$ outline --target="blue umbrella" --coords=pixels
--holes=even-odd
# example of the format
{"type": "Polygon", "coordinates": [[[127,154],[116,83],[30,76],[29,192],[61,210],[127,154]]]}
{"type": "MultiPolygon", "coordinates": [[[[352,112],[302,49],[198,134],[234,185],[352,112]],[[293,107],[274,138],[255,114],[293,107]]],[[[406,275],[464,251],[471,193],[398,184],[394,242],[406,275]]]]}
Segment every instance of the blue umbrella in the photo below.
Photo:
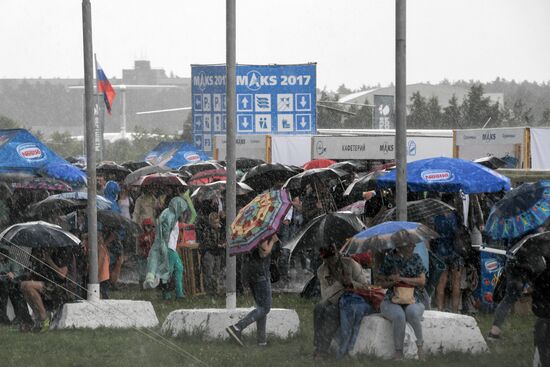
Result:
{"type": "Polygon", "coordinates": [[[517,188],[509,192],[499,201],[495,204],[490,213],[485,226],[485,232],[492,238],[496,240],[518,238],[537,229],[545,223],[550,217],[550,180],[546,180],[531,184],[524,184],[517,188]]]}
{"type": "Polygon", "coordinates": [[[424,242],[438,237],[437,233],[421,223],[411,222],[390,221],[374,226],[356,234],[351,240],[345,251],[347,255],[363,253],[369,250],[378,251],[382,251],[399,247],[402,243],[397,243],[393,236],[398,233],[400,234],[399,239],[402,242],[415,244],[420,242],[424,242]]]}
{"type": "MultiPolygon", "coordinates": [[[[510,189],[510,180],[506,177],[488,168],[476,163],[462,159],[454,158],[439,157],[426,159],[413,162],[407,164],[407,182],[408,190],[412,192],[420,192],[424,191],[439,192],[458,192],[460,190],[466,194],[506,191],[510,189]]],[[[395,186],[396,178],[396,170],[392,170],[387,174],[382,176],[377,179],[378,188],[387,188],[395,186]]]]}

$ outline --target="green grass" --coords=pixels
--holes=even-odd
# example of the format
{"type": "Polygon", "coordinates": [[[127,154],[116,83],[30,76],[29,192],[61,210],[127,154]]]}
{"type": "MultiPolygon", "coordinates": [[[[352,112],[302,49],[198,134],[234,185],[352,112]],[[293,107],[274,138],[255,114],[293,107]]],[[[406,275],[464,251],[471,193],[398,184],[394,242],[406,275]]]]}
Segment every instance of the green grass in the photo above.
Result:
{"type": "MultiPolygon", "coordinates": [[[[177,366],[199,366],[200,364],[167,347],[152,340],[135,330],[75,330],[53,331],[42,334],[21,333],[11,327],[0,327],[0,366],[36,366],[53,367],[108,366],[127,367],[148,366],[152,367],[177,366]]],[[[273,307],[294,308],[300,316],[301,330],[296,337],[288,340],[272,340],[268,348],[255,347],[253,338],[247,340],[249,347],[242,349],[228,341],[208,342],[202,341],[199,336],[168,339],[180,348],[192,354],[210,366],[330,366],[392,366],[396,362],[378,360],[365,356],[338,362],[330,361],[315,364],[311,358],[313,333],[312,322],[313,302],[301,299],[296,295],[274,294],[273,307]]],[[[410,361],[398,363],[402,366],[466,366],[471,367],[492,366],[531,366],[533,351],[532,329],[534,318],[527,316],[510,316],[507,321],[504,338],[496,342],[490,342],[491,353],[482,355],[472,355],[456,353],[429,357],[426,362],[410,361]]],[[[161,324],[172,310],[183,308],[224,307],[225,298],[212,299],[205,297],[190,298],[182,301],[162,301],[156,291],[143,292],[128,289],[113,292],[113,298],[152,300],[161,324]]],[[[486,334],[492,320],[491,315],[481,315],[479,322],[482,332],[486,334]]],[[[252,306],[254,301],[249,297],[239,298],[239,306],[252,306]]]]}

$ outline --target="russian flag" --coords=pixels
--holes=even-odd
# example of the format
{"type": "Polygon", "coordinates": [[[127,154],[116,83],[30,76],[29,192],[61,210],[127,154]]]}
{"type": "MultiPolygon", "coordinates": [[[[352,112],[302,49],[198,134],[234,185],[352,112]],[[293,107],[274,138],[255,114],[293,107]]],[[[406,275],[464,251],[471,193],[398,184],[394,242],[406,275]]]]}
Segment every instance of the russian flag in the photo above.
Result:
{"type": "Polygon", "coordinates": [[[111,114],[111,108],[116,95],[116,94],[111,84],[105,75],[103,70],[97,61],[97,57],[95,61],[96,63],[96,71],[97,87],[98,93],[102,93],[103,97],[108,113],[111,114]]]}

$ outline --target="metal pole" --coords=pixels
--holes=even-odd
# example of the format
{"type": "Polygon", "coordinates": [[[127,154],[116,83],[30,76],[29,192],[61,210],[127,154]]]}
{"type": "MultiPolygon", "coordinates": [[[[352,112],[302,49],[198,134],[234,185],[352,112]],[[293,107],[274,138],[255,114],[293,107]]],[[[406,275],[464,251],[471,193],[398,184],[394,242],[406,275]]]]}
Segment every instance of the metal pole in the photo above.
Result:
{"type": "Polygon", "coordinates": [[[406,0],[396,0],[396,95],[396,133],[395,137],[396,165],[396,197],[397,217],[399,221],[407,221],[407,211],[406,207],[407,199],[407,184],[406,167],[407,163],[406,148],[407,127],[406,124],[406,0]]]}
{"type": "MultiPolygon", "coordinates": [[[[231,225],[236,215],[236,116],[235,112],[236,106],[236,0],[226,0],[226,95],[227,101],[226,105],[227,115],[226,144],[226,166],[227,172],[226,195],[226,227],[227,239],[231,239],[231,225]]],[[[226,309],[232,309],[236,308],[236,258],[229,256],[229,248],[227,248],[226,253],[226,309]]]]}
{"type": "Polygon", "coordinates": [[[83,32],[84,77],[85,85],[85,113],[86,135],[87,175],[88,194],[87,211],[88,237],[89,269],[88,289],[87,300],[92,301],[99,300],[98,265],[97,234],[96,182],[95,132],[94,129],[94,95],[92,31],[91,12],[91,7],[90,0],[82,0],[83,32]]]}

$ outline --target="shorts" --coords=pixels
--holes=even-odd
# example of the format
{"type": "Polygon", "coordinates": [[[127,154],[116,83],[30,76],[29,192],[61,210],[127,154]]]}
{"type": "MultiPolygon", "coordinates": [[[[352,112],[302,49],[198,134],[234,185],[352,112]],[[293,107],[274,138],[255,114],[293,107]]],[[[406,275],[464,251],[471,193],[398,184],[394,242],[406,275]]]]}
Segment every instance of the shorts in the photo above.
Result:
{"type": "Polygon", "coordinates": [[[442,261],[444,262],[447,267],[447,270],[454,271],[462,269],[465,265],[465,261],[464,260],[461,256],[456,254],[451,254],[453,255],[445,256],[439,256],[442,261]]]}

